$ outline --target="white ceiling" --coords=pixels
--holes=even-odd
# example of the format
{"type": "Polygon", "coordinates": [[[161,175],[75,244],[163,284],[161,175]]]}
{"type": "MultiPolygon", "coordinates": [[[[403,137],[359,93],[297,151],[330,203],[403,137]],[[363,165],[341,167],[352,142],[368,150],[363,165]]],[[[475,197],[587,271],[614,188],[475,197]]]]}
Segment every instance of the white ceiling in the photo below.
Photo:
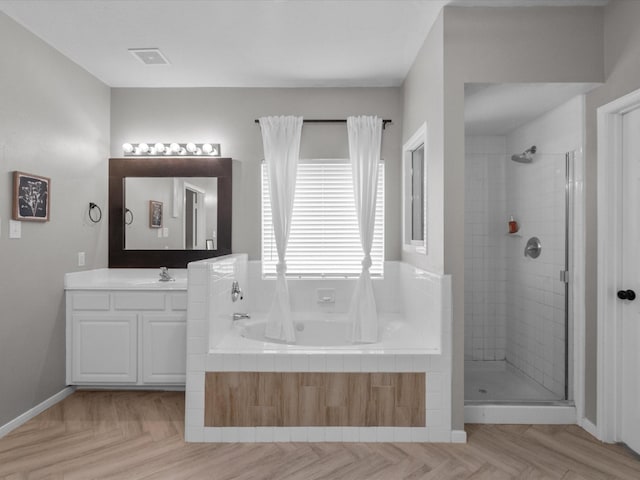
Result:
{"type": "Polygon", "coordinates": [[[503,6],[524,5],[602,5],[608,0],[28,0],[0,0],[0,10],[15,20],[108,85],[114,87],[200,87],[211,86],[258,87],[375,86],[396,86],[401,84],[434,21],[445,4],[503,6]],[[159,48],[171,64],[166,66],[144,66],[127,51],[131,48],[159,48]]]}

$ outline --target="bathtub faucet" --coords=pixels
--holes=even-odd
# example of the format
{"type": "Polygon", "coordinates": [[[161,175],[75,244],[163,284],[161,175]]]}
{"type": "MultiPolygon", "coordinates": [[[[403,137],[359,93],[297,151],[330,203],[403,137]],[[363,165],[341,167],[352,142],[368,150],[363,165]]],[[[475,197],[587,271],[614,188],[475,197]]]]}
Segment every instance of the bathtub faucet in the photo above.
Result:
{"type": "Polygon", "coordinates": [[[168,269],[167,267],[160,267],[159,280],[159,281],[164,282],[174,281],[175,279],[169,274],[168,269]]]}
{"type": "Polygon", "coordinates": [[[250,319],[250,315],[246,313],[233,313],[232,317],[233,321],[236,321],[246,319],[250,319]]]}

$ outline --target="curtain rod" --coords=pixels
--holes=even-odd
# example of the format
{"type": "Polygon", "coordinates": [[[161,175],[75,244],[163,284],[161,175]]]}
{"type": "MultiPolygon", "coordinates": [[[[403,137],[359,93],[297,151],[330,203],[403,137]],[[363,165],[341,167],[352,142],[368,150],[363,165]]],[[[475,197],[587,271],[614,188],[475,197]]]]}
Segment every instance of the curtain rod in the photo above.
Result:
{"type": "MultiPolygon", "coordinates": [[[[345,123],[348,121],[345,119],[303,119],[303,123],[345,123]]],[[[392,123],[392,119],[383,119],[382,122],[383,129],[385,129],[388,123],[392,123]]],[[[255,123],[259,123],[259,119],[255,119],[255,123]]]]}

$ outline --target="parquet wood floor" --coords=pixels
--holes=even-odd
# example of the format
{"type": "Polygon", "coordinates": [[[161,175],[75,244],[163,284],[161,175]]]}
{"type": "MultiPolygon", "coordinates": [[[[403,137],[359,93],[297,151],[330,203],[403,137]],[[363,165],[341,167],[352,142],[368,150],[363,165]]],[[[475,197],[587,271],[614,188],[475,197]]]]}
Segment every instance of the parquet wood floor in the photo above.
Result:
{"type": "Polygon", "coordinates": [[[485,425],[467,425],[468,445],[391,443],[376,444],[320,443],[225,444],[188,444],[183,441],[184,394],[179,392],[100,392],[79,391],[9,434],[0,440],[0,478],[10,480],[37,479],[127,479],[199,479],[350,480],[485,479],[492,480],[515,479],[560,479],[565,480],[640,479],[640,459],[622,446],[602,444],[577,426],[485,425]]]}

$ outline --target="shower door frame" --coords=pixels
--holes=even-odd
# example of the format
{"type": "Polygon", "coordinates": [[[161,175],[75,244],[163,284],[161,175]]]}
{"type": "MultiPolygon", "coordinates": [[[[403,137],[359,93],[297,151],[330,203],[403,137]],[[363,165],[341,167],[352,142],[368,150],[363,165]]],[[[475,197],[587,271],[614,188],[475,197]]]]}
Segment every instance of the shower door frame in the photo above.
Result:
{"type": "MultiPolygon", "coordinates": [[[[484,405],[466,405],[465,409],[482,409],[474,414],[474,418],[479,419],[478,415],[482,415],[483,423],[532,423],[549,424],[576,423],[595,435],[595,427],[584,417],[585,373],[585,304],[586,299],[585,282],[585,206],[584,177],[585,173],[584,146],[580,144],[566,152],[565,156],[573,156],[570,174],[566,186],[566,196],[571,200],[567,206],[569,217],[565,223],[569,232],[565,240],[569,251],[566,259],[568,263],[569,279],[565,301],[569,307],[565,309],[571,323],[571,337],[567,336],[568,347],[572,350],[572,355],[565,355],[571,370],[565,369],[568,379],[567,388],[570,383],[573,387],[572,404],[566,401],[529,403],[525,402],[497,402],[484,405]]],[[[565,322],[568,329],[569,322],[565,322]]]]}

